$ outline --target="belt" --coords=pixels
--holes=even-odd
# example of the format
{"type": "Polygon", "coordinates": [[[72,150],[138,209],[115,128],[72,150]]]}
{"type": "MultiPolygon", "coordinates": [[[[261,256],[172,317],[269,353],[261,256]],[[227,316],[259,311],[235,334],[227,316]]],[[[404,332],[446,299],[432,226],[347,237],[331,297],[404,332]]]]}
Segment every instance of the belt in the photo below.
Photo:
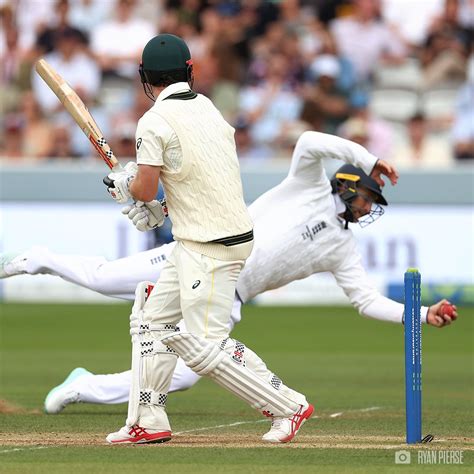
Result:
{"type": "Polygon", "coordinates": [[[243,234],[238,235],[229,237],[222,238],[211,241],[213,243],[217,243],[222,244],[225,246],[231,246],[238,245],[244,243],[249,242],[253,240],[253,230],[250,230],[250,231],[243,234]]]}

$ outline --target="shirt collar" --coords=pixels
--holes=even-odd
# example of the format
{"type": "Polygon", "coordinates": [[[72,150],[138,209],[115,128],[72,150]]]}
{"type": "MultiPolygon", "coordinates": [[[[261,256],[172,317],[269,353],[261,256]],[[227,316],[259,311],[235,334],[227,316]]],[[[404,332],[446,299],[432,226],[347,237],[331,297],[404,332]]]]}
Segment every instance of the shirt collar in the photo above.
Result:
{"type": "Polygon", "coordinates": [[[185,92],[190,90],[189,84],[185,82],[177,82],[179,83],[174,83],[168,86],[160,92],[160,93],[156,99],[156,103],[163,101],[165,99],[171,95],[180,92],[185,92]]]}

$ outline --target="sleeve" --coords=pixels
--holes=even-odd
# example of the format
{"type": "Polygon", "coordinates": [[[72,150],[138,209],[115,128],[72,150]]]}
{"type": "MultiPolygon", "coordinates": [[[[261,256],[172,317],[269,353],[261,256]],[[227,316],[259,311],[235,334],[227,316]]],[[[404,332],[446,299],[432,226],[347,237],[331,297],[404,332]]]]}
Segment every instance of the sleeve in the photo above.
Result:
{"type": "MultiPolygon", "coordinates": [[[[362,316],[383,321],[398,323],[402,323],[404,314],[404,305],[394,301],[380,294],[371,281],[362,265],[360,253],[358,251],[354,240],[351,243],[351,250],[347,253],[345,258],[339,266],[333,273],[338,284],[343,290],[350,302],[358,311],[362,316]]],[[[423,306],[421,309],[421,319],[425,324],[427,316],[428,308],[423,306]]]]}
{"type": "Polygon", "coordinates": [[[137,163],[140,164],[156,166],[163,166],[164,163],[163,158],[165,147],[164,139],[158,135],[155,131],[158,127],[150,113],[146,113],[138,122],[136,133],[136,151],[137,163]]]}
{"type": "Polygon", "coordinates": [[[316,185],[321,181],[326,179],[322,159],[327,158],[338,159],[361,168],[369,175],[377,162],[377,158],[360,145],[345,139],[332,135],[311,131],[307,131],[301,135],[296,144],[293,154],[289,173],[288,177],[295,177],[300,176],[311,181],[316,185]]]}

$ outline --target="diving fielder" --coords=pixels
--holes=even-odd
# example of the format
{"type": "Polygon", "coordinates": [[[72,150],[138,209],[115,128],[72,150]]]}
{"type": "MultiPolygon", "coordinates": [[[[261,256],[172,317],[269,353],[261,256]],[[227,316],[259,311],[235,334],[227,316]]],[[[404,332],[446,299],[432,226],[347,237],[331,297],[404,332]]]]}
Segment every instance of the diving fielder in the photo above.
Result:
{"type": "MultiPolygon", "coordinates": [[[[239,277],[231,318],[231,328],[240,321],[241,302],[245,303],[260,293],[319,272],[331,272],[355,308],[364,316],[401,324],[404,306],[382,296],[370,282],[363,267],[354,237],[346,223],[373,219],[381,214],[377,202],[373,203],[368,214],[360,219],[357,214],[355,197],[364,192],[361,181],[371,188],[377,201],[385,202],[375,180],[370,180],[360,168],[350,169],[351,173],[361,178],[353,193],[348,193],[337,183],[345,180],[336,177],[348,169],[346,164],[329,182],[324,171],[322,161],[326,157],[342,160],[349,164],[356,164],[377,177],[383,164],[372,155],[359,145],[335,136],[314,132],[304,132],[295,147],[288,176],[280,184],[257,199],[248,209],[254,224],[254,248],[239,277]],[[311,239],[307,235],[308,226],[313,234],[311,239]]],[[[86,257],[56,254],[44,248],[33,248],[19,255],[3,255],[0,259],[0,276],[6,277],[26,273],[33,275],[42,273],[51,274],[106,295],[132,300],[137,283],[146,280],[155,281],[175,244],[175,242],[125,258],[109,262],[101,257],[86,257]]],[[[58,413],[68,404],[76,402],[110,404],[128,402],[130,383],[130,371],[105,375],[95,375],[81,368],[72,371],[65,383],[53,389],[46,398],[45,409],[47,413],[58,413]]],[[[169,392],[189,389],[200,378],[178,359],[169,392]]],[[[445,299],[428,308],[423,306],[421,312],[423,322],[439,327],[445,326],[458,317],[439,313],[445,299]]],[[[394,178],[393,171],[386,171],[394,178]]]]}

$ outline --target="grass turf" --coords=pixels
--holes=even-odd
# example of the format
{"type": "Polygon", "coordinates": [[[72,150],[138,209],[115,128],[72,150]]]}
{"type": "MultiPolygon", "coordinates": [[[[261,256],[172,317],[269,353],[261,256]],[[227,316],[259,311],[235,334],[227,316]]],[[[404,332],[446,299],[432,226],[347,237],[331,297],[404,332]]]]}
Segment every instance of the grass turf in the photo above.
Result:
{"type": "Polygon", "coordinates": [[[429,446],[411,448],[413,462],[409,467],[394,464],[395,451],[404,447],[404,367],[402,326],[361,319],[352,308],[317,307],[277,308],[246,306],[242,320],[232,335],[256,350],[285,383],[304,393],[315,404],[318,417],[307,422],[295,442],[287,446],[265,446],[258,441],[268,426],[257,413],[210,381],[203,380],[190,390],[169,396],[168,409],[174,433],[245,421],[249,423],[184,433],[165,445],[114,447],[100,444],[105,435],[123,425],[127,405],[71,405],[60,416],[46,416],[40,412],[45,394],[76,366],[83,366],[98,374],[125,370],[129,366],[128,305],[26,305],[4,304],[0,306],[1,356],[0,398],[16,406],[13,412],[1,414],[0,472],[127,472],[139,466],[140,472],[151,472],[162,466],[172,472],[262,472],[376,472],[432,470],[441,472],[472,469],[473,403],[473,363],[472,354],[474,309],[461,309],[458,323],[441,330],[425,326],[423,332],[423,433],[435,435],[435,441],[429,446]],[[418,464],[419,449],[463,449],[463,465],[418,464]],[[14,444],[12,440],[32,437],[35,442],[14,444]]]}

